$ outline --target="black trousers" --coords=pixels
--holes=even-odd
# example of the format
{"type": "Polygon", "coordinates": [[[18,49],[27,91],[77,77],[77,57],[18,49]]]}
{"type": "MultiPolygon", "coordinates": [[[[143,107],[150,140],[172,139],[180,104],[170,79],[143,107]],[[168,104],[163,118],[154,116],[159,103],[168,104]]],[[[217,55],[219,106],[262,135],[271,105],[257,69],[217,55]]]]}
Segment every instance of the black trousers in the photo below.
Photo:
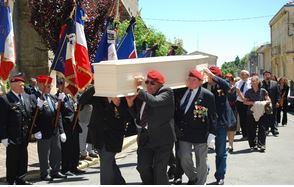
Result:
{"type": "Polygon", "coordinates": [[[184,172],[181,166],[180,159],[178,154],[179,148],[179,143],[177,140],[175,143],[175,155],[172,151],[170,157],[168,164],[170,167],[169,171],[174,175],[174,179],[176,179],[181,178],[184,173],[184,172]]]}
{"type": "Polygon", "coordinates": [[[144,145],[139,145],[137,150],[138,158],[137,169],[140,174],[141,179],[144,185],[167,185],[170,183],[169,182],[167,174],[167,168],[168,162],[172,151],[173,145],[174,144],[170,144],[159,146],[154,148],[149,146],[148,143],[144,145]]]}
{"type": "Polygon", "coordinates": [[[282,123],[283,125],[287,124],[287,114],[288,110],[287,106],[285,106],[277,108],[277,123],[280,123],[281,121],[281,112],[283,112],[282,117],[282,123]]]}
{"type": "Polygon", "coordinates": [[[76,132],[66,132],[66,136],[67,138],[66,142],[62,143],[61,142],[61,146],[62,160],[61,158],[62,164],[62,172],[65,172],[77,169],[77,168],[79,164],[80,146],[79,145],[79,133],[75,131],[76,132]]]}
{"type": "Polygon", "coordinates": [[[10,184],[12,184],[18,179],[24,177],[25,174],[27,173],[28,159],[27,143],[23,143],[23,144],[16,145],[10,144],[9,145],[6,150],[6,175],[7,182],[10,184]]]}
{"type": "Polygon", "coordinates": [[[111,152],[106,150],[105,146],[101,147],[103,148],[98,149],[98,153],[100,158],[100,184],[103,185],[125,185],[126,183],[124,179],[116,162],[115,156],[116,154],[115,152],[111,152]]]}
{"type": "Polygon", "coordinates": [[[264,115],[256,122],[252,114],[249,114],[247,115],[248,119],[248,139],[249,145],[250,147],[261,146],[265,146],[266,142],[266,120],[267,120],[265,115],[264,115]],[[257,128],[258,129],[258,133],[257,130],[257,128]],[[256,134],[257,131],[257,135],[256,134]]]}
{"type": "Polygon", "coordinates": [[[247,137],[247,131],[248,133],[247,124],[247,114],[248,106],[243,104],[243,102],[237,101],[236,100],[236,105],[240,120],[240,124],[243,137],[247,137]]]}

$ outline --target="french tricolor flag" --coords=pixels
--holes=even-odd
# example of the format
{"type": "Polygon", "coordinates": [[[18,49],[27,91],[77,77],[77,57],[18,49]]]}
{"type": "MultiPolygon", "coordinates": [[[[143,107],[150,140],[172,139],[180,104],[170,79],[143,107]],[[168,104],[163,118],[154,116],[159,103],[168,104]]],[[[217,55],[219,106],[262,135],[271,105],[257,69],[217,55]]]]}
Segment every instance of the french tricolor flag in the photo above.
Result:
{"type": "Polygon", "coordinates": [[[62,27],[61,32],[61,37],[59,43],[58,49],[56,53],[52,64],[51,69],[62,73],[66,81],[66,87],[70,90],[72,95],[76,95],[77,91],[86,87],[90,84],[92,79],[92,74],[88,54],[86,39],[84,31],[84,12],[78,4],[76,11],[76,20],[68,19],[66,24],[62,27]]]}
{"type": "Polygon", "coordinates": [[[0,0],[0,76],[4,81],[7,80],[12,69],[14,68],[15,64],[15,53],[14,34],[13,28],[12,17],[11,12],[7,2],[5,4],[3,0],[0,0]]]}
{"type": "Polygon", "coordinates": [[[76,40],[75,51],[76,69],[76,73],[78,81],[78,89],[82,89],[86,87],[91,83],[92,77],[91,67],[89,59],[87,44],[84,29],[84,25],[85,15],[84,11],[80,5],[77,5],[76,14],[76,40]]]}
{"type": "Polygon", "coordinates": [[[124,36],[123,37],[120,43],[117,48],[117,53],[118,59],[126,59],[137,58],[136,46],[135,43],[134,33],[134,29],[136,22],[136,20],[133,16],[132,18],[124,36]]]}

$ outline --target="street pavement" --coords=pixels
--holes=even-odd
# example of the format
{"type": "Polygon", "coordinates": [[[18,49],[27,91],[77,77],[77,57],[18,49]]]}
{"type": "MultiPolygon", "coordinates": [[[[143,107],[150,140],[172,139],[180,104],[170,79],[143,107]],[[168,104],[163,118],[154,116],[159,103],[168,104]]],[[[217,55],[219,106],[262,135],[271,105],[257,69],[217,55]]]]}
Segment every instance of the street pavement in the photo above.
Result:
{"type": "MultiPolygon", "coordinates": [[[[279,127],[280,136],[276,137],[271,135],[267,136],[267,146],[265,154],[257,151],[251,152],[247,141],[240,141],[241,135],[235,137],[234,148],[234,153],[228,155],[227,166],[227,172],[225,180],[225,185],[293,185],[294,183],[293,175],[294,171],[294,149],[293,151],[294,143],[293,139],[294,131],[294,115],[289,115],[288,125],[284,127],[279,127]]],[[[128,185],[137,185],[142,183],[136,168],[137,157],[136,152],[137,147],[136,143],[129,146],[121,153],[117,155],[117,162],[128,185]]],[[[99,184],[99,164],[97,164],[86,168],[86,174],[78,176],[70,176],[65,180],[55,180],[52,182],[43,182],[35,181],[35,184],[40,185],[50,184],[51,185],[95,185],[99,184]]],[[[212,184],[215,180],[213,175],[215,171],[215,153],[209,153],[208,160],[211,169],[207,180],[207,184],[212,184]]],[[[183,182],[187,183],[187,178],[184,175],[183,182]]]]}

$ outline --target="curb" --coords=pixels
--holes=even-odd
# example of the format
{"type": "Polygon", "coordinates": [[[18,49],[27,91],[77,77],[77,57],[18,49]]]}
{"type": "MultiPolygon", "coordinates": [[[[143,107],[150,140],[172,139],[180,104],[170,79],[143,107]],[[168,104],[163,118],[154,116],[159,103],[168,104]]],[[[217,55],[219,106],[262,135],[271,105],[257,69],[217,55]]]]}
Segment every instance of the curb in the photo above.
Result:
{"type": "MultiPolygon", "coordinates": [[[[137,139],[137,135],[135,135],[128,137],[124,138],[124,141],[121,153],[122,152],[128,148],[130,146],[135,143],[136,143],[137,139]]],[[[33,171],[28,171],[27,175],[23,178],[26,180],[31,181],[37,181],[39,179],[40,175],[40,171],[38,170],[31,170],[33,171]]],[[[95,158],[91,161],[88,161],[84,160],[80,161],[80,163],[78,167],[80,169],[84,169],[88,167],[92,166],[96,164],[99,164],[99,158],[95,158]]],[[[0,178],[0,185],[6,184],[8,183],[3,183],[1,182],[5,182],[5,176],[4,178],[0,178]]]]}

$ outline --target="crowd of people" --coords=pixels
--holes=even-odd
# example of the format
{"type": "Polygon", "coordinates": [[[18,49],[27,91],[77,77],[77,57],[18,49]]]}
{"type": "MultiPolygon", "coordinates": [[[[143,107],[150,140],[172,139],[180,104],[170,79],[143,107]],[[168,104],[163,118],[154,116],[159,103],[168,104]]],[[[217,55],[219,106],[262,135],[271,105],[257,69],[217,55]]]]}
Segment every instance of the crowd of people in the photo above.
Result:
{"type": "Polygon", "coordinates": [[[0,136],[1,142],[6,148],[6,179],[8,184],[32,184],[23,178],[27,172],[28,156],[27,147],[30,141],[36,140],[40,167],[40,180],[50,181],[56,178],[66,179],[71,174],[78,175],[85,174],[84,170],[78,169],[79,160],[91,160],[99,155],[100,163],[100,184],[127,184],[115,160],[115,155],[122,151],[124,137],[137,134],[137,169],[143,184],[169,184],[169,180],[173,179],[173,184],[182,184],[182,177],[184,173],[188,178],[188,184],[205,184],[209,170],[207,159],[209,149],[214,149],[216,154],[215,162],[216,168],[214,175],[216,180],[215,184],[224,185],[228,153],[234,152],[234,134],[242,134],[242,140],[248,141],[250,151],[266,152],[266,136],[271,132],[274,136],[278,136],[278,124],[287,125],[287,99],[289,88],[287,79],[283,77],[276,81],[270,71],[263,72],[263,81],[256,75],[249,75],[249,71],[241,70],[239,80],[231,74],[223,75],[222,71],[215,66],[205,69],[203,74],[192,68],[187,75],[186,87],[174,90],[165,86],[165,78],[158,70],[149,70],[146,77],[138,76],[134,78],[135,86],[137,92],[134,96],[120,97],[100,97],[94,96],[95,90],[92,84],[80,92],[76,98],[72,98],[63,78],[57,81],[58,90],[56,94],[51,94],[52,78],[45,75],[40,75],[29,80],[29,85],[25,87],[25,79],[20,73],[10,78],[10,92],[0,94],[0,136]],[[209,81],[204,83],[205,75],[209,81]],[[192,158],[192,151],[195,155],[195,159],[192,158]],[[142,85],[146,84],[146,91],[142,85]]]}

